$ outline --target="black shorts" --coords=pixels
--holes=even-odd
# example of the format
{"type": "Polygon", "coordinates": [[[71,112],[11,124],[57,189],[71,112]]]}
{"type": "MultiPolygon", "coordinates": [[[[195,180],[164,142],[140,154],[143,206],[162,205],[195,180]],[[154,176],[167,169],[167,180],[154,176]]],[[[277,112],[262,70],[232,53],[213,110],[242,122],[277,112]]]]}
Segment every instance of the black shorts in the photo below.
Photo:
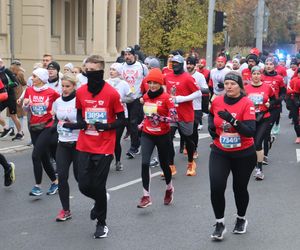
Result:
{"type": "Polygon", "coordinates": [[[8,92],[8,99],[0,103],[0,112],[1,112],[6,108],[10,109],[9,110],[9,114],[16,114],[17,112],[16,96],[15,95],[14,89],[9,89],[8,92]]]}

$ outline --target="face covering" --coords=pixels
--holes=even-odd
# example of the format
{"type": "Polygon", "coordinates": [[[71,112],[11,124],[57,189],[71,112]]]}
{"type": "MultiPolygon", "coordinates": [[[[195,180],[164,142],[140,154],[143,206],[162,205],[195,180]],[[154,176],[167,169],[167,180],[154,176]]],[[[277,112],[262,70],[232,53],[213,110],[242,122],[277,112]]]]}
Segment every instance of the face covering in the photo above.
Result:
{"type": "Polygon", "coordinates": [[[184,72],[183,65],[184,64],[180,63],[175,65],[173,63],[173,68],[174,74],[178,75],[184,72]]]}
{"type": "Polygon", "coordinates": [[[88,87],[88,91],[94,95],[92,95],[93,97],[96,96],[101,91],[103,87],[105,82],[103,79],[104,74],[104,70],[100,70],[96,71],[86,71],[86,73],[88,80],[88,84],[87,82],[88,87]]]}

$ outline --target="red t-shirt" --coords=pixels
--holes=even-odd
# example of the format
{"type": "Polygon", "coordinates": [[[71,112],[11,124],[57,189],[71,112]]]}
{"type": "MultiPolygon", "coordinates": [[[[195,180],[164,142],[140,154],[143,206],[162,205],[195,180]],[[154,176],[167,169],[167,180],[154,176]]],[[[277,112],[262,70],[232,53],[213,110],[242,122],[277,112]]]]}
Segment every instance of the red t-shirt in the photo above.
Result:
{"type": "MultiPolygon", "coordinates": [[[[168,93],[172,96],[187,96],[199,90],[199,88],[196,83],[193,77],[187,73],[185,72],[181,74],[176,76],[173,72],[165,76],[165,80],[167,93],[168,93]]],[[[178,116],[178,121],[191,122],[195,121],[194,120],[194,113],[192,101],[187,101],[189,102],[178,103],[180,104],[175,104],[178,116]]]]}
{"type": "Polygon", "coordinates": [[[270,117],[270,113],[265,111],[268,111],[268,109],[265,105],[269,100],[270,97],[274,96],[274,94],[272,88],[268,85],[264,83],[261,84],[263,85],[258,86],[254,86],[251,84],[247,84],[249,85],[245,86],[245,90],[247,94],[247,97],[252,101],[255,108],[255,112],[257,113],[262,112],[267,112],[264,114],[264,118],[266,118],[270,117]]]}
{"type": "Polygon", "coordinates": [[[271,86],[271,88],[272,88],[276,98],[280,97],[279,96],[280,88],[285,87],[284,80],[283,82],[283,77],[281,75],[269,76],[263,74],[261,77],[261,81],[271,86]]]}
{"type": "Polygon", "coordinates": [[[215,146],[224,151],[232,152],[244,150],[248,148],[254,144],[254,139],[251,137],[246,137],[239,134],[233,126],[219,117],[218,112],[226,109],[239,121],[251,120],[255,120],[255,109],[251,100],[246,97],[242,97],[238,102],[232,105],[226,104],[224,101],[224,96],[217,96],[213,101],[211,107],[210,112],[214,117],[214,122],[216,129],[216,133],[220,136],[217,138],[215,138],[213,142],[215,146]]]}
{"type": "Polygon", "coordinates": [[[143,95],[144,103],[143,108],[145,116],[143,128],[143,132],[153,135],[163,135],[169,132],[170,128],[170,127],[169,123],[163,122],[158,122],[156,123],[152,121],[149,118],[153,113],[164,117],[170,117],[170,115],[169,110],[173,108],[174,108],[174,104],[170,95],[166,93],[164,93],[159,96],[155,98],[151,99],[149,98],[148,94],[143,95]]]}
{"type": "Polygon", "coordinates": [[[298,76],[294,78],[290,81],[290,86],[292,89],[294,94],[295,93],[300,94],[300,79],[298,76]]]}
{"type": "Polygon", "coordinates": [[[92,95],[88,90],[88,86],[84,85],[79,88],[76,93],[76,108],[82,110],[82,115],[88,125],[88,129],[80,131],[78,140],[76,148],[80,151],[87,152],[95,154],[113,154],[114,152],[116,136],[116,130],[114,129],[98,132],[93,125],[95,122],[110,123],[115,122],[116,118],[116,113],[122,112],[124,111],[121,102],[119,93],[111,86],[107,83],[105,83],[103,88],[99,94],[94,97],[92,95]]]}
{"type": "Polygon", "coordinates": [[[251,69],[247,68],[246,68],[242,70],[242,76],[243,82],[245,86],[251,83],[252,81],[252,76],[251,69]]]}
{"type": "Polygon", "coordinates": [[[209,70],[205,68],[199,69],[198,67],[198,72],[203,74],[206,80],[207,84],[209,83],[210,74],[210,70],[209,70]]]}
{"type": "Polygon", "coordinates": [[[168,68],[169,67],[165,67],[162,69],[162,73],[165,75],[170,74],[168,73],[173,73],[173,70],[168,68]]]}
{"type": "Polygon", "coordinates": [[[30,99],[29,106],[31,113],[30,122],[28,123],[33,124],[44,123],[48,122],[45,127],[51,127],[53,124],[53,115],[51,114],[52,108],[52,106],[55,100],[60,97],[59,93],[58,93],[54,90],[50,88],[45,88],[45,89],[41,91],[37,91],[32,87],[28,87],[25,92],[24,99],[30,99]]]}

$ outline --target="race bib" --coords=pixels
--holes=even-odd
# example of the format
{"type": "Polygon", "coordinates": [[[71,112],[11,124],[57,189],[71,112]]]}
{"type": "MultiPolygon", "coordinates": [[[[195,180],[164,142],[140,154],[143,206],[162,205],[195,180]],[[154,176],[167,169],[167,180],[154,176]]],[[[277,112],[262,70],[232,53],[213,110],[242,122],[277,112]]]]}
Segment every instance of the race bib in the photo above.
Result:
{"type": "Polygon", "coordinates": [[[63,121],[59,121],[57,125],[57,130],[58,134],[64,136],[68,137],[72,136],[72,130],[68,128],[64,128],[63,126],[64,122],[63,121]]]}
{"type": "Polygon", "coordinates": [[[47,105],[46,107],[45,103],[32,103],[30,107],[31,111],[32,114],[38,116],[42,116],[46,114],[47,114],[47,105]]]}
{"type": "Polygon", "coordinates": [[[252,94],[247,97],[252,101],[254,105],[259,105],[263,104],[263,95],[259,94],[252,94]]]}
{"type": "Polygon", "coordinates": [[[146,102],[143,107],[144,114],[147,116],[151,116],[153,113],[156,114],[157,114],[157,110],[158,108],[156,104],[154,103],[148,103],[146,102]]]}
{"type": "Polygon", "coordinates": [[[107,112],[105,108],[86,108],[85,115],[85,121],[89,124],[93,124],[97,122],[106,123],[107,123],[107,112]]]}
{"type": "Polygon", "coordinates": [[[239,134],[237,133],[222,133],[219,139],[221,145],[225,148],[236,148],[241,147],[241,139],[239,134]]]}

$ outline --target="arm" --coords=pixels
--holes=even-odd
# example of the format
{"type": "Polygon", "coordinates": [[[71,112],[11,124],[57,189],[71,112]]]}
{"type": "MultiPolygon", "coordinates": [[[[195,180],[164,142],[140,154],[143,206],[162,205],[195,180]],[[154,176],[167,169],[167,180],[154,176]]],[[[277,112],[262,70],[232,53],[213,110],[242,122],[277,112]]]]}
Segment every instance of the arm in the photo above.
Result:
{"type": "Polygon", "coordinates": [[[97,122],[94,124],[96,129],[99,131],[102,130],[110,130],[115,129],[124,125],[125,125],[125,116],[124,112],[120,112],[115,115],[117,115],[117,119],[113,123],[109,123],[105,124],[100,122],[97,122]]]}
{"type": "Polygon", "coordinates": [[[246,137],[253,137],[255,136],[256,128],[256,121],[254,120],[248,120],[242,121],[234,120],[237,121],[233,124],[232,124],[235,129],[236,129],[238,133],[246,137]]]}
{"type": "Polygon", "coordinates": [[[203,95],[202,94],[200,90],[198,90],[187,96],[175,96],[175,102],[176,104],[184,102],[191,101],[197,98],[199,98],[203,95]]]}

